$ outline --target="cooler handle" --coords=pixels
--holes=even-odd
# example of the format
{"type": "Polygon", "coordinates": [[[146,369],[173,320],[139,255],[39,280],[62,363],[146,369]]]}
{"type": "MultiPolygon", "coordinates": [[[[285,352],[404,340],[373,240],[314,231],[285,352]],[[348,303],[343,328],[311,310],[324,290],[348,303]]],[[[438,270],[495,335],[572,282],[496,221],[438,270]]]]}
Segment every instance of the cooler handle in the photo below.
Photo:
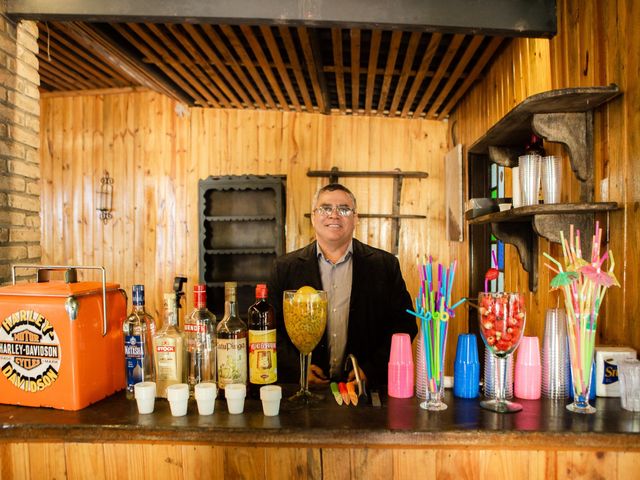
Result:
{"type": "MultiPolygon", "coordinates": [[[[16,283],[16,269],[20,268],[23,269],[34,269],[38,272],[41,270],[49,270],[56,271],[76,269],[100,270],[102,278],[103,315],[103,331],[102,335],[106,337],[107,331],[107,313],[106,290],[106,271],[104,267],[100,266],[58,266],[26,265],[12,265],[12,282],[14,286],[16,283]]],[[[38,279],[40,277],[37,273],[38,279]]]]}

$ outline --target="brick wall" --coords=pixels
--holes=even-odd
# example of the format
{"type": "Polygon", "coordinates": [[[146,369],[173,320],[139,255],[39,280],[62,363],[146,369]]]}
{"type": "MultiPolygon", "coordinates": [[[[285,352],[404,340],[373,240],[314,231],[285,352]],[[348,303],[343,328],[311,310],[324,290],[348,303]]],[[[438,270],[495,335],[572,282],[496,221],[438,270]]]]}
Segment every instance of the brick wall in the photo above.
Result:
{"type": "Polygon", "coordinates": [[[41,255],[40,236],[40,171],[38,151],[39,145],[39,127],[40,121],[38,61],[36,55],[38,49],[37,40],[38,32],[35,22],[21,22],[17,24],[6,17],[0,12],[0,285],[11,281],[10,265],[14,263],[39,263],[41,255]]]}

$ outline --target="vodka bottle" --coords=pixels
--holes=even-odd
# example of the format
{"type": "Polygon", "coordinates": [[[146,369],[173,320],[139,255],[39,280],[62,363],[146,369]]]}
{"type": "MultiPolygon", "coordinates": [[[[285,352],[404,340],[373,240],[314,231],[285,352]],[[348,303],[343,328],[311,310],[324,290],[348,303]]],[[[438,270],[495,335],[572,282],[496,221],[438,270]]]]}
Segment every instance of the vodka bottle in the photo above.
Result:
{"type": "Polygon", "coordinates": [[[200,382],[216,380],[216,348],[216,318],[206,307],[206,285],[194,285],[194,309],[186,319],[184,328],[187,348],[187,379],[192,394],[195,385],[200,382]]]}
{"type": "Polygon", "coordinates": [[[134,399],[134,384],[145,381],[155,381],[152,341],[155,330],[155,319],[145,311],[144,285],[134,285],[132,289],[132,311],[123,324],[125,362],[126,370],[126,392],[127,398],[134,399]]]}
{"type": "Polygon", "coordinates": [[[247,326],[238,316],[236,298],[236,282],[225,282],[225,310],[224,317],[218,325],[216,330],[217,336],[217,361],[218,385],[223,390],[227,384],[247,384],[247,326]]]}
{"type": "Polygon", "coordinates": [[[183,333],[178,330],[177,324],[178,320],[177,297],[175,293],[165,293],[163,302],[165,315],[163,326],[154,337],[155,364],[156,370],[156,396],[166,398],[167,394],[166,390],[169,385],[185,382],[184,366],[185,362],[185,343],[183,333]]]}

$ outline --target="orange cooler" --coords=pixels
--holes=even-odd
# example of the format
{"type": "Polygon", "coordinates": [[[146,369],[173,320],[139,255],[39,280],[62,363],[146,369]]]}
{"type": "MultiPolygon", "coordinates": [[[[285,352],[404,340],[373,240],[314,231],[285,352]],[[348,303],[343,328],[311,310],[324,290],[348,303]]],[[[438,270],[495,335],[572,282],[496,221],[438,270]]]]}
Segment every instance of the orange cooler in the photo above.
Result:
{"type": "Polygon", "coordinates": [[[66,267],[66,281],[41,282],[44,273],[61,267],[25,267],[38,269],[38,283],[16,284],[0,288],[0,403],[72,410],[79,410],[125,387],[122,326],[126,313],[126,296],[118,284],[106,283],[104,270],[100,267],[66,267]],[[103,282],[75,282],[75,268],[102,269],[103,282]]]}

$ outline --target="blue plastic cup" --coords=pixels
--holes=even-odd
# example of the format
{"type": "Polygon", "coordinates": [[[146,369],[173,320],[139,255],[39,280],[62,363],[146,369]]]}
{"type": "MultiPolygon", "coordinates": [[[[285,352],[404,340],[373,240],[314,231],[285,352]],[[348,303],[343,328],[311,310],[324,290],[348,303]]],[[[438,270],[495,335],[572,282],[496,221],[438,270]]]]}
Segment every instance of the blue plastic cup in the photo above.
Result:
{"type": "Polygon", "coordinates": [[[454,383],[453,392],[455,397],[471,399],[479,397],[480,366],[478,353],[477,340],[475,334],[460,334],[458,338],[454,367],[454,383]]]}

